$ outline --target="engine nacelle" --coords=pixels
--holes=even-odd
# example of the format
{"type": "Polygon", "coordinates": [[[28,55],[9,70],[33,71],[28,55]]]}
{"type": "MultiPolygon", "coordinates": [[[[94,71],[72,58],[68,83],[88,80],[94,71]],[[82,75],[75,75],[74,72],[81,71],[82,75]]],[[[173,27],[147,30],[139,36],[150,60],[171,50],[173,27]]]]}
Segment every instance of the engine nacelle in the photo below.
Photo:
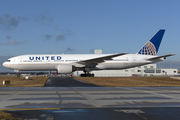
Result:
{"type": "Polygon", "coordinates": [[[57,72],[60,74],[68,74],[74,72],[76,70],[75,67],[71,65],[67,65],[63,64],[64,65],[58,65],[57,68],[57,72]]]}

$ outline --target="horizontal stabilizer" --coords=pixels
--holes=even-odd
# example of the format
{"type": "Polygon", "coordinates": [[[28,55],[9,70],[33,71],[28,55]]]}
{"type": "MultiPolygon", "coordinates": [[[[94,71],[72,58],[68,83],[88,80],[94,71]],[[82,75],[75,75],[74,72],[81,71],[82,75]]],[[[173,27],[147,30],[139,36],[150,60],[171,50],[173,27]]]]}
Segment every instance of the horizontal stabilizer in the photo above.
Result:
{"type": "Polygon", "coordinates": [[[147,59],[148,60],[156,60],[162,58],[166,59],[166,57],[172,56],[176,54],[169,54],[167,55],[159,56],[147,59]]]}

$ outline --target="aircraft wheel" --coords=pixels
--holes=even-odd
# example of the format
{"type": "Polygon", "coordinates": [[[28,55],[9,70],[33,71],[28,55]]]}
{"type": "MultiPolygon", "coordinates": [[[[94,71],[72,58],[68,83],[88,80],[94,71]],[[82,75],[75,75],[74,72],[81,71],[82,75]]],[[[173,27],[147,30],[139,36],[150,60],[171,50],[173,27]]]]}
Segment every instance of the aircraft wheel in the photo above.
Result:
{"type": "Polygon", "coordinates": [[[82,74],[79,76],[83,77],[86,77],[86,74],[82,74]]]}
{"type": "Polygon", "coordinates": [[[92,74],[89,74],[88,77],[92,77],[92,74]]]}
{"type": "Polygon", "coordinates": [[[81,74],[80,77],[94,77],[94,74],[81,74]]]}

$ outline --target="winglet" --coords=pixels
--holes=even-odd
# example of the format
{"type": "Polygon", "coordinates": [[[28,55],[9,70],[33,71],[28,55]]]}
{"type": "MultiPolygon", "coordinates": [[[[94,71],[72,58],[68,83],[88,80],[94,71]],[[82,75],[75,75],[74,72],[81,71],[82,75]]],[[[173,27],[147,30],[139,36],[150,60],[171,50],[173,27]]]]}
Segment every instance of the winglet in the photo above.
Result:
{"type": "Polygon", "coordinates": [[[160,44],[162,40],[165,30],[164,29],[160,29],[149,41],[145,44],[143,48],[140,48],[142,49],[138,52],[137,53],[137,54],[148,55],[156,55],[159,49],[160,44]]]}

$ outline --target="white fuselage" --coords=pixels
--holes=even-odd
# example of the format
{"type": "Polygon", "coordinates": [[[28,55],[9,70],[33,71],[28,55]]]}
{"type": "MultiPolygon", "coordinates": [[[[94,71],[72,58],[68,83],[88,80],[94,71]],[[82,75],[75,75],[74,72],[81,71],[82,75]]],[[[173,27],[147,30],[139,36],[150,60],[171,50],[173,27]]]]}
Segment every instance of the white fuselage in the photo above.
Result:
{"type": "MultiPolygon", "coordinates": [[[[42,54],[40,55],[24,55],[10,58],[10,59],[3,63],[3,67],[4,66],[11,69],[22,71],[40,71],[53,70],[57,70],[57,66],[60,65],[72,65],[78,69],[75,70],[83,70],[83,68],[87,66],[80,64],[76,63],[82,61],[92,59],[105,56],[112,55],[110,54],[65,54],[42,54]]],[[[105,60],[105,62],[98,63],[95,67],[90,67],[90,70],[117,70],[130,68],[143,65],[161,61],[165,59],[162,58],[154,61],[149,61],[146,59],[152,58],[157,56],[146,55],[134,54],[127,54],[125,55],[124,55],[112,58],[112,60],[105,60]]]]}

